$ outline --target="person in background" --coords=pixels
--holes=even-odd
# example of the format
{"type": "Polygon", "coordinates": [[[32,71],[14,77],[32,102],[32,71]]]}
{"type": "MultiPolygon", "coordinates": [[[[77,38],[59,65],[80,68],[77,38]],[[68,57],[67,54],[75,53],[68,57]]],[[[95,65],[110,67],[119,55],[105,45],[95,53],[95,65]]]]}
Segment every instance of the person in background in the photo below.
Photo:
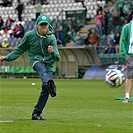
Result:
{"type": "Polygon", "coordinates": [[[74,41],[76,31],[75,30],[75,25],[73,19],[72,18],[68,20],[68,34],[71,38],[72,41],[74,41]]]}
{"type": "Polygon", "coordinates": [[[84,7],[85,9],[85,19],[87,15],[87,8],[84,2],[85,1],[81,1],[83,9],[84,7]]]}
{"type": "Polygon", "coordinates": [[[42,2],[41,1],[42,6],[44,4],[46,4],[46,5],[50,3],[46,0],[41,0],[42,2]]]}
{"type": "Polygon", "coordinates": [[[129,20],[127,21],[130,22],[133,18],[133,10],[130,8],[128,8],[126,14],[125,18],[129,20]]]}
{"type": "Polygon", "coordinates": [[[18,27],[18,31],[14,34],[14,37],[18,38],[20,38],[18,37],[23,38],[25,31],[24,32],[24,28],[21,23],[20,25],[19,23],[18,27]]]}
{"type": "Polygon", "coordinates": [[[4,30],[10,30],[12,25],[13,22],[14,24],[15,20],[11,19],[9,15],[8,17],[5,24],[2,28],[4,30]]]}
{"type": "Polygon", "coordinates": [[[103,24],[102,22],[103,26],[103,33],[106,35],[108,35],[108,16],[106,11],[104,11],[103,14],[103,24]]]}
{"type": "Polygon", "coordinates": [[[123,7],[123,11],[125,18],[127,14],[129,9],[131,8],[131,6],[130,2],[127,1],[129,0],[125,0],[125,3],[123,7]]]}
{"type": "Polygon", "coordinates": [[[63,30],[63,26],[60,26],[57,30],[56,35],[57,41],[57,45],[61,45],[65,46],[65,40],[63,30]]]}
{"type": "Polygon", "coordinates": [[[13,0],[1,0],[3,1],[2,5],[3,7],[12,6],[12,4],[13,0]]]}
{"type": "Polygon", "coordinates": [[[97,33],[94,28],[93,30],[92,28],[91,33],[88,40],[90,42],[90,46],[92,46],[96,52],[98,51],[98,47],[96,46],[99,46],[99,38],[97,33]]]}
{"type": "Polygon", "coordinates": [[[115,54],[116,53],[115,48],[115,44],[112,39],[113,38],[108,37],[107,42],[107,47],[105,47],[105,54],[111,54],[111,53],[115,54]]]}
{"type": "Polygon", "coordinates": [[[130,23],[128,23],[125,25],[124,26],[122,29],[120,39],[120,54],[125,58],[127,70],[126,68],[126,75],[125,90],[125,97],[123,101],[123,103],[128,103],[130,100],[130,93],[132,85],[133,71],[133,20],[131,20],[130,23]]]}
{"type": "Polygon", "coordinates": [[[98,3],[96,3],[96,15],[98,15],[98,12],[101,11],[102,13],[103,9],[102,6],[98,3]]]}
{"type": "Polygon", "coordinates": [[[83,40],[84,40],[82,35],[81,35],[79,31],[78,30],[77,35],[74,39],[75,46],[81,46],[85,43],[84,42],[83,40]]]}
{"type": "Polygon", "coordinates": [[[115,50],[118,55],[119,52],[119,47],[120,35],[122,33],[118,32],[117,32],[115,36],[115,40],[114,38],[115,44],[115,50]]]}
{"type": "Polygon", "coordinates": [[[36,18],[36,20],[41,13],[42,6],[40,2],[37,0],[36,1],[35,6],[36,18]]]}
{"type": "Polygon", "coordinates": [[[89,45],[90,44],[89,39],[89,37],[91,33],[91,29],[88,29],[87,37],[84,39],[84,44],[89,45]]]}
{"type": "Polygon", "coordinates": [[[123,25],[121,26],[127,25],[125,24],[129,23],[129,20],[128,19],[124,19],[123,25]]]}
{"type": "Polygon", "coordinates": [[[4,39],[4,40],[1,45],[2,48],[8,48],[9,47],[9,43],[8,45],[7,39],[4,39]]]}
{"type": "Polygon", "coordinates": [[[124,1],[122,0],[118,0],[120,1],[116,3],[118,3],[118,6],[120,10],[120,17],[124,17],[126,15],[123,13],[124,1]]]}
{"type": "Polygon", "coordinates": [[[22,14],[24,7],[24,5],[19,1],[21,0],[18,0],[18,4],[16,8],[15,7],[15,11],[18,15],[18,20],[21,21],[22,21],[22,14]]]}
{"type": "Polygon", "coordinates": [[[3,41],[3,37],[1,33],[0,34],[0,45],[1,45],[3,41]]]}
{"type": "Polygon", "coordinates": [[[99,37],[100,36],[102,36],[102,30],[103,20],[103,16],[101,11],[99,11],[97,16],[96,17],[96,25],[99,37]]]}
{"type": "Polygon", "coordinates": [[[132,0],[130,4],[130,7],[132,11],[133,9],[133,0],[132,0]]]}
{"type": "Polygon", "coordinates": [[[120,17],[120,10],[118,6],[117,2],[114,2],[114,4],[110,9],[110,13],[112,14],[113,20],[113,25],[115,26],[119,25],[120,17]]]}
{"type": "Polygon", "coordinates": [[[2,18],[2,16],[0,16],[0,31],[2,27],[4,23],[4,22],[2,18]]]}
{"type": "Polygon", "coordinates": [[[13,38],[16,33],[17,33],[19,29],[19,25],[17,23],[12,30],[12,33],[10,33],[10,37],[13,38]]]}
{"type": "Polygon", "coordinates": [[[108,38],[109,36],[112,40],[113,42],[115,39],[115,34],[113,30],[109,33],[111,34],[108,34],[108,38]]]}

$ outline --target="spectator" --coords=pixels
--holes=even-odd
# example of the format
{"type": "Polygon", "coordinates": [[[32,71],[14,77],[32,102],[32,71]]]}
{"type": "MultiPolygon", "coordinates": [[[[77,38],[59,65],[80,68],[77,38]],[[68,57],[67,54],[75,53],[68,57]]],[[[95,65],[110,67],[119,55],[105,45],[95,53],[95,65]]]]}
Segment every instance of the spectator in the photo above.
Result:
{"type": "Polygon", "coordinates": [[[2,6],[7,7],[8,6],[12,6],[12,4],[13,0],[2,0],[3,2],[2,6]]]}
{"type": "Polygon", "coordinates": [[[21,21],[22,21],[22,15],[21,17],[24,7],[24,5],[19,1],[21,0],[18,0],[18,5],[15,9],[15,11],[18,15],[18,20],[21,21]]]}
{"type": "Polygon", "coordinates": [[[26,5],[33,5],[33,1],[30,0],[26,0],[26,5]]]}
{"type": "MultiPolygon", "coordinates": [[[[38,0],[38,1],[41,5],[45,4],[49,4],[50,3],[46,1],[48,0],[38,0]]],[[[30,0],[26,3],[28,4],[35,5],[36,4],[36,0],[30,0]]]]}
{"type": "Polygon", "coordinates": [[[83,1],[80,3],[82,3],[82,7],[85,8],[85,19],[87,15],[87,8],[83,1]]]}
{"type": "Polygon", "coordinates": [[[108,33],[108,37],[110,37],[114,42],[115,38],[115,35],[113,29],[109,35],[108,33]]]}
{"type": "Polygon", "coordinates": [[[126,0],[123,8],[123,12],[126,17],[128,10],[129,9],[131,8],[131,4],[126,0]]]}
{"type": "Polygon", "coordinates": [[[130,8],[128,8],[127,11],[125,18],[129,20],[127,21],[130,22],[133,18],[133,10],[130,8]]]}
{"type": "Polygon", "coordinates": [[[4,22],[2,18],[2,16],[0,16],[0,31],[2,27],[4,23],[4,22]]]}
{"type": "Polygon", "coordinates": [[[119,46],[120,36],[120,32],[117,32],[115,36],[115,49],[116,53],[119,53],[119,46]]]}
{"type": "Polygon", "coordinates": [[[1,33],[0,34],[0,45],[1,45],[3,41],[3,37],[1,33]]]}
{"type": "Polygon", "coordinates": [[[36,18],[37,19],[41,12],[42,7],[41,3],[37,0],[36,1],[35,6],[36,18]]]}
{"type": "Polygon", "coordinates": [[[120,17],[120,10],[118,6],[117,2],[114,2],[114,7],[113,5],[110,9],[110,13],[112,14],[113,20],[113,25],[115,26],[119,25],[120,17]]]}
{"type": "Polygon", "coordinates": [[[16,20],[11,19],[9,15],[5,24],[2,28],[4,30],[10,30],[11,28],[12,23],[16,22],[14,21],[16,20]]]}
{"type": "Polygon", "coordinates": [[[48,4],[50,3],[46,0],[42,0],[42,2],[40,3],[44,4],[48,4]]]}
{"type": "Polygon", "coordinates": [[[18,38],[20,38],[18,37],[23,38],[25,31],[24,32],[24,27],[20,24],[18,25],[19,27],[18,31],[14,34],[14,37],[18,38]]]}
{"type": "Polygon", "coordinates": [[[19,25],[17,23],[13,29],[12,30],[12,34],[11,32],[10,36],[12,39],[16,33],[17,33],[19,29],[19,25]]]}
{"type": "Polygon", "coordinates": [[[9,46],[8,42],[7,44],[7,39],[4,39],[4,40],[1,45],[2,48],[8,48],[9,46]]]}
{"type": "Polygon", "coordinates": [[[98,12],[101,11],[102,13],[103,10],[102,5],[101,7],[99,3],[96,3],[96,15],[98,15],[98,12]]]}
{"type": "Polygon", "coordinates": [[[100,36],[102,36],[102,28],[103,20],[103,16],[101,11],[99,11],[97,16],[96,17],[96,25],[99,37],[100,36]]]}
{"type": "Polygon", "coordinates": [[[77,36],[74,38],[75,46],[81,46],[85,43],[84,42],[83,40],[84,40],[83,37],[83,35],[82,37],[79,31],[77,32],[77,36]]]}
{"type": "Polygon", "coordinates": [[[107,40],[107,47],[105,49],[105,54],[109,54],[114,53],[115,55],[115,45],[112,39],[109,37],[107,40]]]}
{"type": "Polygon", "coordinates": [[[89,37],[89,41],[92,47],[96,50],[97,50],[97,46],[99,45],[99,39],[98,35],[94,29],[92,29],[92,31],[89,37]]]}
{"type": "Polygon", "coordinates": [[[120,1],[116,3],[118,3],[118,6],[120,10],[120,16],[123,17],[124,17],[123,9],[124,5],[124,1],[122,0],[118,0],[120,1]]]}
{"type": "Polygon", "coordinates": [[[84,40],[84,44],[89,45],[90,44],[89,39],[90,33],[91,35],[91,31],[92,30],[88,29],[88,33],[86,38],[84,40]]]}
{"type": "Polygon", "coordinates": [[[61,45],[65,46],[65,42],[64,38],[63,27],[61,25],[58,30],[57,28],[56,36],[57,40],[57,45],[61,45]]]}
{"type": "Polygon", "coordinates": [[[74,36],[75,38],[74,34],[75,36],[75,26],[73,20],[74,19],[69,19],[68,21],[68,25],[69,29],[68,33],[73,41],[74,41],[74,36]]]}
{"type": "Polygon", "coordinates": [[[133,10],[133,0],[131,2],[131,10],[133,10]]]}
{"type": "Polygon", "coordinates": [[[103,14],[103,33],[106,35],[108,35],[108,16],[106,11],[104,11],[103,14]]]}
{"type": "Polygon", "coordinates": [[[128,19],[124,19],[123,26],[127,24],[128,22],[129,24],[129,20],[128,19]]]}

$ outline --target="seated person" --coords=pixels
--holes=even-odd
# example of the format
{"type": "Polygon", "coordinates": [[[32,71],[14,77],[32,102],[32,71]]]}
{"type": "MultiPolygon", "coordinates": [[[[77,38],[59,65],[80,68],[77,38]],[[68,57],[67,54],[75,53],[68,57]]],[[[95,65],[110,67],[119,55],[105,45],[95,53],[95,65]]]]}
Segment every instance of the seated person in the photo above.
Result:
{"type": "Polygon", "coordinates": [[[93,29],[88,39],[88,40],[92,46],[98,46],[99,44],[99,39],[98,35],[94,29],[93,29]]]}
{"type": "Polygon", "coordinates": [[[118,31],[115,36],[115,45],[116,53],[119,53],[119,45],[120,37],[121,33],[118,31]]]}
{"type": "Polygon", "coordinates": [[[5,24],[2,28],[4,30],[10,30],[11,28],[12,23],[16,21],[12,19],[11,19],[9,15],[8,18],[5,24]]]}
{"type": "Polygon", "coordinates": [[[57,28],[56,36],[57,40],[57,45],[61,45],[65,46],[65,42],[64,38],[63,27],[61,25],[58,30],[57,28]]]}
{"type": "Polygon", "coordinates": [[[91,45],[93,49],[94,49],[97,53],[99,48],[96,46],[99,46],[99,38],[97,33],[93,28],[88,39],[89,44],[90,42],[90,47],[91,45]]]}
{"type": "Polygon", "coordinates": [[[13,0],[2,0],[2,3],[1,4],[3,7],[12,6],[12,4],[13,0]]]}
{"type": "Polygon", "coordinates": [[[0,16],[0,31],[4,23],[2,16],[0,16]]]}
{"type": "Polygon", "coordinates": [[[0,34],[0,45],[1,45],[3,41],[3,37],[1,33],[0,34]]]}
{"type": "Polygon", "coordinates": [[[23,38],[25,31],[24,32],[24,27],[20,24],[17,26],[19,27],[18,31],[14,34],[14,37],[18,38],[20,38],[18,37],[23,38]]]}
{"type": "Polygon", "coordinates": [[[90,33],[91,35],[91,31],[92,30],[88,29],[88,33],[86,39],[85,37],[84,42],[87,46],[88,45],[90,44],[89,39],[90,33]]]}
{"type": "Polygon", "coordinates": [[[4,39],[4,40],[1,45],[2,48],[8,48],[9,46],[8,42],[7,44],[7,39],[4,39]]]}
{"type": "Polygon", "coordinates": [[[84,43],[83,35],[82,37],[80,33],[78,30],[77,35],[74,39],[75,46],[82,46],[84,43]]]}
{"type": "Polygon", "coordinates": [[[109,37],[107,41],[107,47],[105,49],[105,54],[109,54],[114,53],[115,54],[116,53],[115,49],[115,45],[112,39],[109,37]]]}
{"type": "Polygon", "coordinates": [[[17,33],[19,29],[19,25],[17,23],[13,29],[12,30],[12,34],[11,32],[10,37],[12,37],[13,38],[16,33],[17,33]]]}

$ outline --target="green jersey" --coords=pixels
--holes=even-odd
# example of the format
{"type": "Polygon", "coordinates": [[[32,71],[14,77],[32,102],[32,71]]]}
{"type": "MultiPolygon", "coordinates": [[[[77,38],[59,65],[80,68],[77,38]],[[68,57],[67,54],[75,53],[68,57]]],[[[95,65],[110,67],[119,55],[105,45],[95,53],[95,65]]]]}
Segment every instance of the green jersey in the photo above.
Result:
{"type": "Polygon", "coordinates": [[[123,27],[121,34],[120,41],[120,51],[121,53],[124,57],[125,58],[128,56],[133,56],[133,54],[128,52],[130,51],[129,50],[130,46],[129,48],[130,44],[130,34],[131,26],[131,22],[127,24],[123,27]]]}
{"type": "Polygon", "coordinates": [[[23,38],[19,45],[10,53],[6,56],[5,55],[5,60],[8,61],[12,61],[16,59],[22,54],[26,51],[28,51],[28,58],[31,65],[32,66],[33,66],[35,62],[39,61],[44,63],[46,67],[46,68],[51,70],[53,66],[53,63],[59,61],[60,57],[60,55],[57,48],[57,44],[55,36],[53,33],[53,29],[51,25],[50,25],[48,30],[45,35],[42,36],[38,34],[38,30],[36,26],[35,27],[34,29],[26,33],[23,38]],[[47,48],[48,48],[49,44],[50,45],[53,47],[54,51],[52,54],[48,52],[47,48]]]}

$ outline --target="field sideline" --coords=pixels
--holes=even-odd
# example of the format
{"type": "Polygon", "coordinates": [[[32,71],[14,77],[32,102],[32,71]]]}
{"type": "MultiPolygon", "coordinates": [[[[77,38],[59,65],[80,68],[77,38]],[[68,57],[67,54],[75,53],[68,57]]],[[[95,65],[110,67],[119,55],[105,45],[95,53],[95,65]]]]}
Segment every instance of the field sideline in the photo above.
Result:
{"type": "Polygon", "coordinates": [[[118,100],[114,100],[115,97],[124,97],[124,84],[120,87],[116,89],[110,88],[105,84],[104,80],[95,80],[73,79],[54,79],[57,86],[57,95],[55,98],[49,97],[46,107],[42,114],[47,120],[45,121],[31,121],[31,115],[32,111],[37,101],[41,88],[40,89],[41,83],[40,79],[14,79],[0,79],[0,133],[133,133],[133,100],[129,104],[125,104],[118,100]],[[31,84],[34,82],[36,85],[32,86],[31,84]]]}

